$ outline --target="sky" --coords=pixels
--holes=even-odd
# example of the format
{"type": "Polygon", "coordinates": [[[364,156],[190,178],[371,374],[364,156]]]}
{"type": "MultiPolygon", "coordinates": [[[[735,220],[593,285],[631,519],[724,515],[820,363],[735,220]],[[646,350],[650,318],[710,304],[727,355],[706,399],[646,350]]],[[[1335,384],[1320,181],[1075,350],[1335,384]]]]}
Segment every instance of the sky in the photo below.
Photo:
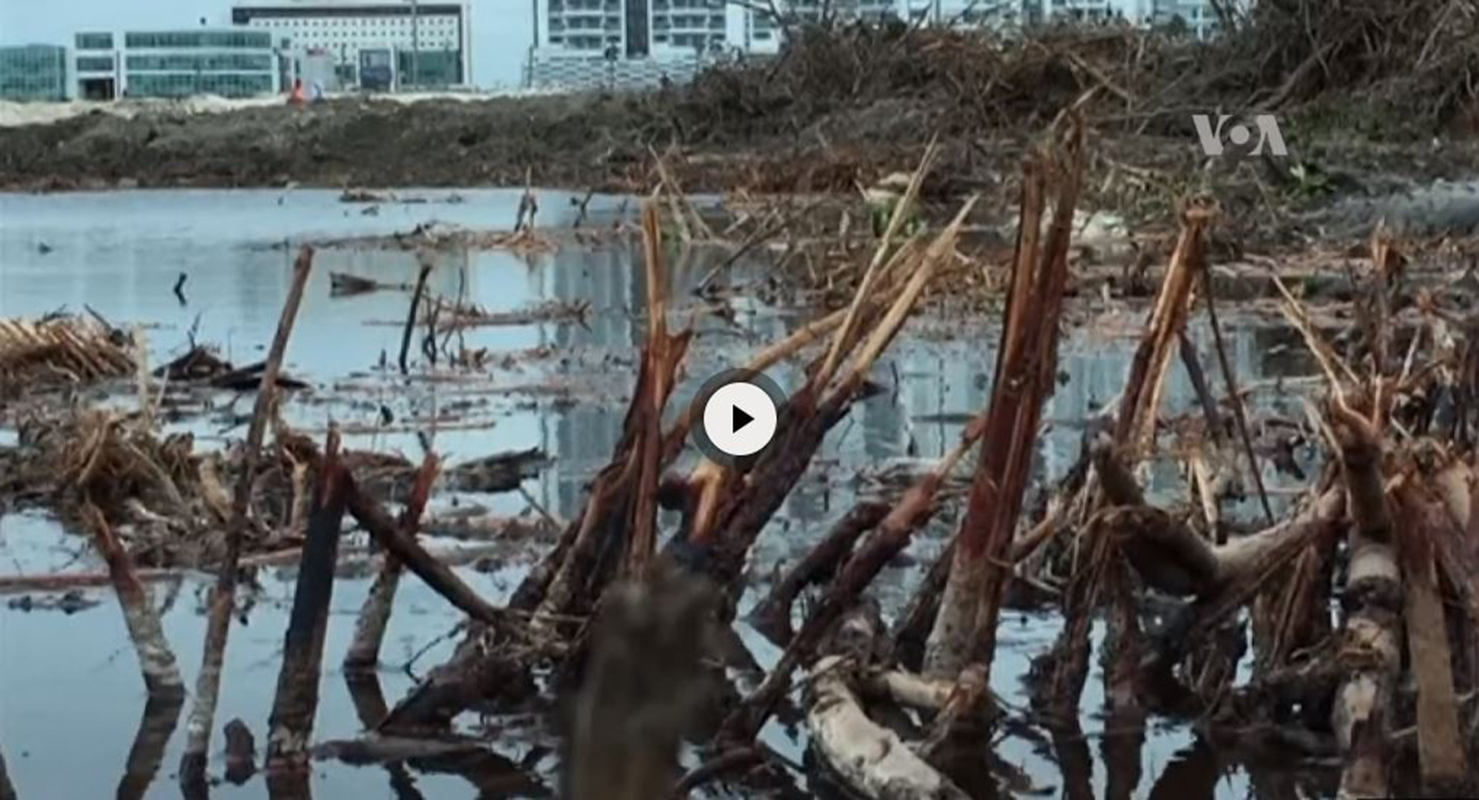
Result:
{"type": "MultiPolygon", "coordinates": [[[[0,45],[40,43],[71,45],[74,33],[86,29],[120,32],[126,29],[196,26],[203,16],[210,25],[229,25],[231,0],[62,0],[55,4],[24,0],[0,0],[0,45]]],[[[464,0],[470,6],[473,71],[473,81],[482,88],[519,85],[532,36],[532,6],[530,0],[464,0]]]]}

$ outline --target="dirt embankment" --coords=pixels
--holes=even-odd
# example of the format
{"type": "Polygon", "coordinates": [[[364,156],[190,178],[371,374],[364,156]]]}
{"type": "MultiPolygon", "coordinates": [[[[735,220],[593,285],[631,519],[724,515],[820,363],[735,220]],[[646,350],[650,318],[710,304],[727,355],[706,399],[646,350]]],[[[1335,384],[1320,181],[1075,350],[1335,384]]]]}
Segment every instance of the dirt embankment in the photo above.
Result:
{"type": "Polygon", "coordinates": [[[613,190],[641,189],[653,184],[652,153],[677,152],[673,170],[687,191],[846,192],[892,171],[910,169],[927,139],[939,134],[946,168],[929,194],[991,187],[1014,173],[1022,144],[1064,108],[1077,103],[1099,140],[1092,171],[1128,165],[1127,174],[1183,191],[1201,156],[1192,114],[1274,112],[1296,158],[1338,172],[1395,171],[1415,177],[1454,177],[1473,168],[1479,105],[1479,13],[1452,13],[1470,4],[1408,4],[1371,0],[1266,0],[1243,26],[1215,44],[1203,45],[1170,34],[1109,28],[1043,31],[1026,40],[896,26],[795,31],[794,45],[777,60],[715,68],[689,85],[644,94],[503,98],[483,102],[429,101],[405,104],[343,100],[311,108],[263,107],[218,114],[88,115],[54,123],[0,130],[0,188],[32,190],[124,186],[427,185],[461,186],[536,185],[613,190]],[[1431,150],[1434,136],[1459,142],[1438,158],[1431,150]]]}

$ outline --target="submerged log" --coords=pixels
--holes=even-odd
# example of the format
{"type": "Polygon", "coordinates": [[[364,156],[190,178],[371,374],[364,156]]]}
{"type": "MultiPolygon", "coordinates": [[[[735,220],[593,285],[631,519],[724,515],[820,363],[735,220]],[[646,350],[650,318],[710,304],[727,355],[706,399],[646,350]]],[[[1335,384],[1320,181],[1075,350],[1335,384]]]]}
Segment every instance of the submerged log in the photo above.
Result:
{"type": "Polygon", "coordinates": [[[274,702],[269,718],[266,767],[269,771],[306,771],[311,733],[317,710],[323,651],[342,521],[346,506],[346,474],[339,460],[338,430],[332,429],[314,492],[306,542],[298,574],[274,702]]]}
{"type": "Polygon", "coordinates": [[[810,672],[807,722],[816,752],[847,788],[863,797],[878,800],[967,800],[969,796],[908,747],[894,732],[875,723],[864,713],[857,697],[848,684],[849,661],[836,656],[828,656],[817,662],[810,672]]]}

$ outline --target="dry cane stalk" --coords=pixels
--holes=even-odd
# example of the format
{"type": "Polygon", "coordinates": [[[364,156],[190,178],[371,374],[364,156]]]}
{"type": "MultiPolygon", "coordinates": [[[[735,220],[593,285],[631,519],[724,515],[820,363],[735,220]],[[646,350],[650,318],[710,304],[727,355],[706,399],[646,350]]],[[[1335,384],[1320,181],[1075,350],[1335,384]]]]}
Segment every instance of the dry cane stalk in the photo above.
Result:
{"type": "Polygon", "coordinates": [[[93,532],[96,545],[108,566],[110,577],[120,604],[150,697],[179,699],[183,697],[184,688],[174,655],[163,632],[160,619],[150,599],[148,591],[137,575],[131,558],[99,510],[90,501],[83,506],[83,515],[93,532]]]}
{"type": "MultiPolygon", "coordinates": [[[[393,608],[394,599],[404,567],[403,563],[393,555],[387,555],[370,589],[357,621],[354,637],[347,652],[343,665],[346,672],[372,671],[378,663],[380,650],[393,608]]],[[[400,518],[400,529],[409,537],[414,537],[422,514],[439,470],[440,460],[434,453],[427,452],[405,509],[400,518]]]]}

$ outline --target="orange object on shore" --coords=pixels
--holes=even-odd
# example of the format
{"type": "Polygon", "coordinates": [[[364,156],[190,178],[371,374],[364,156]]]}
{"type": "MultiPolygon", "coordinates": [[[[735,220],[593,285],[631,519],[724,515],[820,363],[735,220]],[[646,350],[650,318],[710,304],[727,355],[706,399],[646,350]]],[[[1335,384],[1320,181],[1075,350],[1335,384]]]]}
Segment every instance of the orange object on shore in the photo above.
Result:
{"type": "Polygon", "coordinates": [[[301,79],[296,79],[289,98],[289,103],[293,105],[303,105],[305,101],[304,90],[302,84],[301,79]]]}

